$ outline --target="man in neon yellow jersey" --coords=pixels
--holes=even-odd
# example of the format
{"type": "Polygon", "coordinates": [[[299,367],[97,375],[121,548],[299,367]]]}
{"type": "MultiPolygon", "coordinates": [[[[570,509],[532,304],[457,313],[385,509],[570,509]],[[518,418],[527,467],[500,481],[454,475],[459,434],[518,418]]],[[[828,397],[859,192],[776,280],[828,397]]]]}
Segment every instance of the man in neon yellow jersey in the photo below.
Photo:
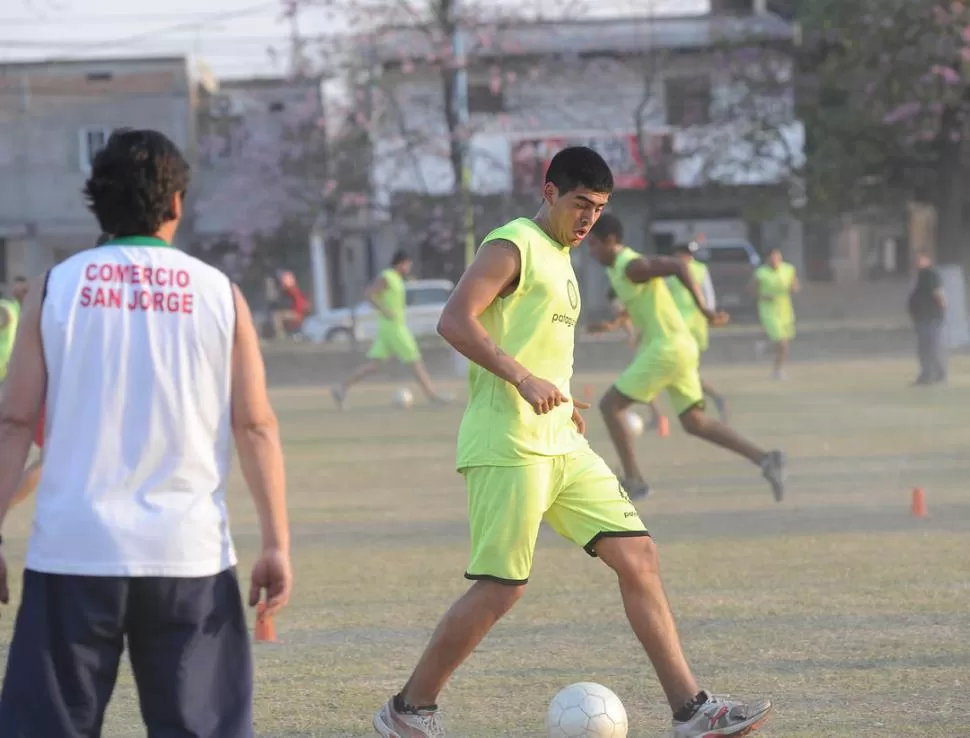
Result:
{"type": "Polygon", "coordinates": [[[7,370],[15,342],[21,308],[28,286],[27,280],[23,277],[16,277],[12,282],[11,298],[0,299],[0,387],[6,378],[7,370]]]}
{"type": "Polygon", "coordinates": [[[751,289],[757,294],[759,317],[767,338],[773,344],[775,353],[774,378],[780,380],[785,379],[784,366],[788,356],[790,343],[795,338],[795,315],[791,296],[801,289],[794,266],[784,261],[781,250],[773,247],[768,254],[766,263],[757,268],[752,279],[751,289]]]}
{"type": "MultiPolygon", "coordinates": [[[[709,322],[699,309],[694,299],[682,281],[675,277],[668,277],[667,282],[672,296],[698,346],[700,357],[709,347],[709,322]]],[[[708,266],[694,257],[699,246],[695,240],[678,245],[673,254],[685,262],[694,280],[700,288],[706,303],[711,310],[716,310],[716,297],[708,266]]],[[[713,401],[722,422],[727,422],[727,408],[725,398],[701,377],[701,384],[704,395],[713,401]]]]}
{"type": "Polygon", "coordinates": [[[412,260],[405,251],[399,250],[393,255],[390,267],[382,271],[365,292],[365,297],[378,312],[378,330],[377,337],[367,355],[369,361],[361,366],[343,383],[332,388],[333,399],[342,410],[346,408],[348,393],[351,387],[379,370],[382,364],[392,358],[411,366],[418,383],[429,400],[434,403],[446,403],[451,399],[436,392],[432,384],[416,341],[406,323],[406,296],[405,279],[411,274],[412,260]]]}
{"type": "Polygon", "coordinates": [[[585,423],[577,409],[587,406],[570,398],[575,331],[580,312],[580,296],[570,256],[598,219],[613,190],[613,173],[599,154],[583,146],[561,150],[550,162],[542,192],[543,203],[535,218],[520,218],[491,232],[448,301],[438,326],[442,337],[471,361],[469,400],[458,435],[457,466],[467,485],[472,556],[465,575],[475,583],[448,611],[407,683],[374,717],[374,728],[385,738],[442,738],[445,734],[435,702],[450,677],[523,594],[530,574],[535,543],[542,521],[616,571],[627,617],[653,664],[673,713],[673,738],[746,735],[766,720],[772,704],[766,699],[747,704],[709,695],[700,689],[684,657],[659,574],[657,551],[635,508],[604,461],[591,450],[584,437],[585,423]]]}
{"type": "Polygon", "coordinates": [[[715,312],[708,307],[685,262],[676,258],[644,257],[623,244],[623,225],[617,217],[608,214],[600,218],[591,231],[589,241],[592,254],[606,269],[610,282],[642,336],[641,344],[633,361],[602,398],[600,408],[623,467],[625,489],[632,498],[645,497],[650,491],[635,459],[632,439],[622,419],[622,413],[634,403],[650,404],[661,391],[665,391],[686,432],[744,457],[758,466],[771,486],[776,500],[781,501],[784,493],[784,459],[781,451],[765,451],[720,422],[704,414],[704,396],[698,368],[699,354],[698,346],[670,293],[665,278],[675,276],[683,283],[701,312],[710,323],[717,325],[727,322],[727,314],[715,312]]]}

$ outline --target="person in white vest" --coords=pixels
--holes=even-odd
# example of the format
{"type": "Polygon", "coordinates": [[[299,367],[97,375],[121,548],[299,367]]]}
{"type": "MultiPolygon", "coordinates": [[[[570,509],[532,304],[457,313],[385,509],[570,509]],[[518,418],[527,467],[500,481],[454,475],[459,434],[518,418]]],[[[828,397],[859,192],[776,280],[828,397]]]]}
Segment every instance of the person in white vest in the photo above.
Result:
{"type": "MultiPolygon", "coordinates": [[[[45,454],[27,550],[22,594],[0,699],[0,736],[7,738],[74,738],[99,736],[126,642],[149,738],[252,738],[252,657],[225,499],[233,440],[258,513],[263,546],[252,571],[249,605],[263,603],[272,615],[287,603],[292,583],[283,460],[276,417],[268,400],[263,363],[250,311],[238,288],[222,273],[171,246],[181,218],[190,169],[175,145],[159,132],[116,130],[94,161],[84,195],[110,242],[77,254],[50,270],[27,293],[0,411],[0,527],[16,492],[42,403],[46,403],[45,454]]],[[[6,565],[0,540],[0,602],[10,601],[6,565]]]]}

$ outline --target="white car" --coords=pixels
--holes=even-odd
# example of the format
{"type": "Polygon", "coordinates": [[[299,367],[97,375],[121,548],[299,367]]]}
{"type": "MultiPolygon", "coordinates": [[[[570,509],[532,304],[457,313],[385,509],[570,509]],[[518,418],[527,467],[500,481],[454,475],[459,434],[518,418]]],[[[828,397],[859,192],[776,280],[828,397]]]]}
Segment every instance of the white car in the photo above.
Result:
{"type": "MultiPolygon", "coordinates": [[[[303,324],[302,333],[306,339],[316,342],[348,341],[369,342],[376,338],[378,313],[366,299],[351,308],[341,308],[308,317],[303,324]]],[[[415,337],[434,335],[445,304],[454,287],[452,281],[440,279],[405,281],[406,295],[406,322],[415,337]]]]}

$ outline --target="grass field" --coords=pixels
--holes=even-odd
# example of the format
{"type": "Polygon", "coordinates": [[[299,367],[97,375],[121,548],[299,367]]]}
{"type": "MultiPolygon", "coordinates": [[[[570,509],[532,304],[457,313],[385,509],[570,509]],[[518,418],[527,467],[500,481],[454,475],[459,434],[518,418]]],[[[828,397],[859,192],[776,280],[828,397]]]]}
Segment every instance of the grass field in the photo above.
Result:
{"type": "MultiPolygon", "coordinates": [[[[970,681],[970,421],[970,360],[954,360],[951,387],[927,390],[905,390],[912,362],[868,361],[793,365],[788,383],[768,383],[766,366],[723,367],[708,373],[729,394],[736,426],[763,444],[786,449],[791,467],[788,499],[778,506],[755,468],[674,429],[669,440],[645,435],[638,446],[656,492],[639,506],[660,547],[662,567],[689,658],[705,686],[722,693],[772,696],[778,710],[762,735],[794,737],[970,736],[963,692],[970,681]],[[925,488],[930,518],[910,517],[910,492],[915,485],[925,488]]],[[[285,389],[273,393],[283,426],[288,461],[296,584],[291,607],[278,619],[279,645],[257,644],[257,727],[259,736],[369,736],[371,714],[405,679],[440,614],[465,588],[466,527],[462,482],[453,469],[454,439],[462,407],[391,409],[392,385],[375,384],[352,394],[352,410],[338,415],[324,389],[285,389]]],[[[547,702],[560,687],[579,680],[600,681],[618,692],[630,712],[632,738],[669,735],[668,713],[652,670],[625,624],[612,573],[548,531],[542,533],[530,590],[450,684],[441,701],[453,737],[541,737],[547,702]]],[[[104,735],[141,736],[131,676],[119,680],[104,735]]],[[[257,544],[252,507],[236,473],[232,491],[236,537],[245,577],[257,544]]],[[[11,568],[20,566],[31,511],[29,505],[13,514],[4,533],[11,568]]],[[[590,414],[590,442],[614,463],[600,418],[590,414]]],[[[590,383],[598,395],[609,383],[609,375],[583,375],[574,386],[590,383]]],[[[1,647],[9,642],[12,608],[0,622],[1,647]]]]}

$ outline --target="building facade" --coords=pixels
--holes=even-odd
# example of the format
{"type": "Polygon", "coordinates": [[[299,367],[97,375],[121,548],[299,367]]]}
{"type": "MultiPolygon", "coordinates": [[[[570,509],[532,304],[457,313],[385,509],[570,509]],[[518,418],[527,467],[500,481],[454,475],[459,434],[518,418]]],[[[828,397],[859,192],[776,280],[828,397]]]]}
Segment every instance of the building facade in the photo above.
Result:
{"type": "Polygon", "coordinates": [[[151,127],[166,133],[193,159],[195,148],[195,89],[185,57],[146,59],[104,59],[77,61],[0,64],[0,284],[20,274],[31,278],[77,251],[92,245],[99,233],[98,225],[86,207],[81,191],[94,157],[117,127],[151,127]]]}
{"type": "MultiPolygon", "coordinates": [[[[794,113],[792,24],[755,3],[751,10],[691,17],[656,17],[518,24],[468,32],[469,151],[472,189],[478,197],[506,202],[502,217],[533,214],[538,206],[542,175],[552,155],[564,145],[586,144],[600,151],[615,170],[617,189],[610,208],[626,222],[631,247],[664,251],[676,242],[699,236],[749,239],[760,250],[778,244],[797,265],[801,262],[800,224],[790,216],[790,181],[801,160],[805,134],[794,113]]],[[[374,133],[376,199],[391,211],[396,200],[409,195],[444,196],[454,191],[440,58],[445,44],[423,29],[393,30],[380,35],[375,54],[380,65],[386,104],[374,133]]],[[[596,301],[605,296],[605,280],[580,252],[576,257],[582,281],[596,301]]],[[[475,225],[480,233],[497,224],[486,212],[475,225]]]]}

